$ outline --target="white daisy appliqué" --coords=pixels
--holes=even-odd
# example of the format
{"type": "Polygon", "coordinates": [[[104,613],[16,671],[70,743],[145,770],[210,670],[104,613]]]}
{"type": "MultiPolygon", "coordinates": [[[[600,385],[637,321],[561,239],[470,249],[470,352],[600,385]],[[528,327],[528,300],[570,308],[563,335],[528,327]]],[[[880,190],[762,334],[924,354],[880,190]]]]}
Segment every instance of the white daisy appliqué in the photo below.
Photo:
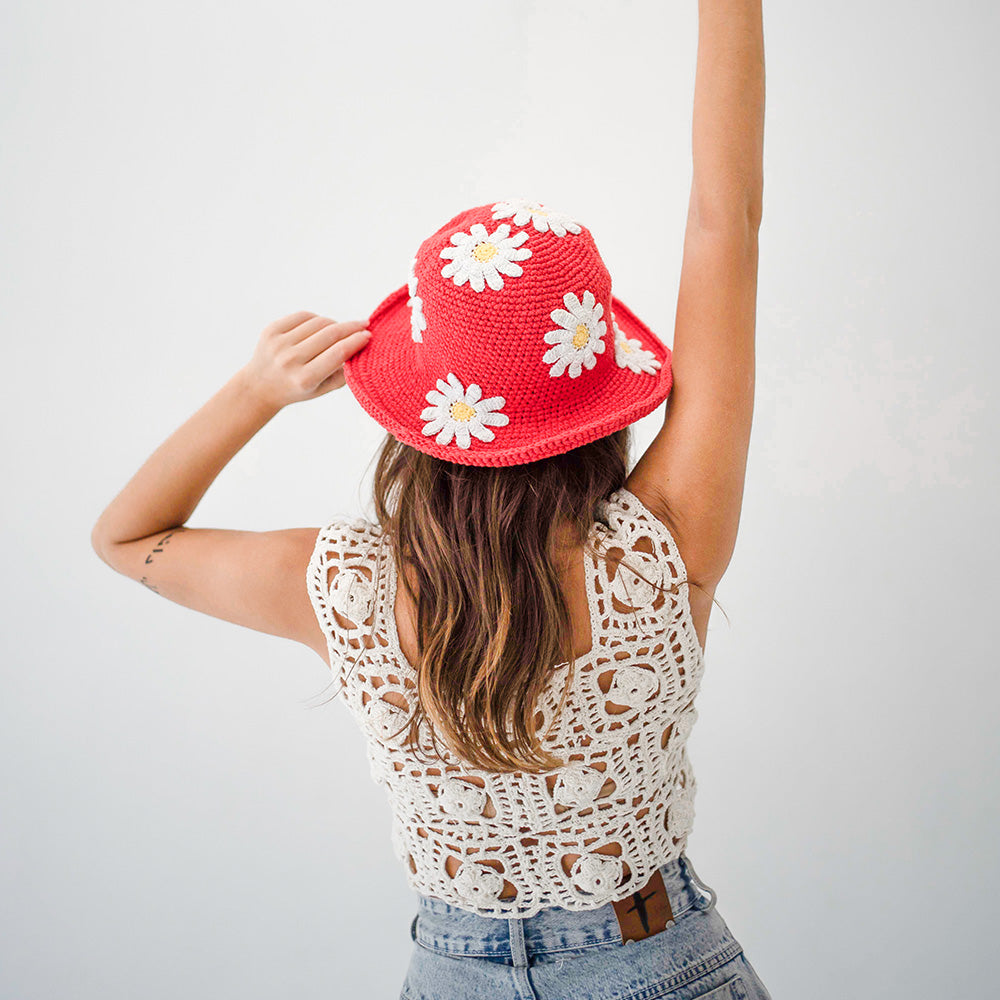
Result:
{"type": "Polygon", "coordinates": [[[661,366],[654,353],[643,348],[640,340],[627,338],[618,325],[612,313],[612,323],[614,331],[614,338],[615,360],[619,367],[626,367],[636,373],[654,374],[661,366]]]}
{"type": "Polygon", "coordinates": [[[460,232],[454,233],[450,238],[452,246],[442,248],[440,256],[451,261],[443,267],[441,273],[443,277],[452,279],[458,287],[467,281],[476,292],[482,292],[487,283],[492,290],[500,290],[505,286],[501,273],[513,277],[522,276],[523,270],[517,261],[529,258],[532,254],[531,249],[520,247],[528,238],[529,234],[523,230],[510,237],[510,225],[502,223],[491,236],[481,222],[471,226],[470,233],[460,232]]]}
{"type": "Polygon", "coordinates": [[[411,311],[411,335],[414,342],[423,342],[422,334],[427,325],[422,306],[422,298],[416,295],[417,279],[415,271],[416,257],[411,260],[408,285],[409,298],[407,304],[411,311]]]}
{"type": "Polygon", "coordinates": [[[470,384],[466,391],[454,373],[449,373],[446,381],[440,379],[436,382],[438,391],[432,390],[426,394],[426,400],[432,404],[421,412],[421,419],[428,421],[421,431],[425,435],[436,434],[436,443],[447,446],[453,440],[459,448],[466,449],[470,447],[472,435],[484,442],[492,441],[496,435],[487,425],[502,426],[509,422],[509,416],[498,411],[505,405],[505,398],[498,396],[482,399],[482,389],[476,384],[470,384]]]}
{"type": "Polygon", "coordinates": [[[493,205],[493,219],[498,220],[502,218],[512,217],[512,224],[519,226],[525,225],[530,221],[538,232],[551,231],[556,237],[564,237],[568,232],[579,234],[582,230],[580,224],[563,213],[548,209],[540,203],[519,199],[510,199],[493,205]]]}
{"type": "Polygon", "coordinates": [[[604,336],[607,324],[602,320],[603,305],[596,302],[594,294],[589,290],[584,293],[582,304],[574,293],[568,292],[563,298],[566,309],[554,309],[549,316],[561,327],[546,333],[544,339],[546,343],[554,345],[543,356],[543,363],[552,365],[549,376],[558,377],[568,370],[570,378],[577,378],[584,368],[592,369],[596,363],[596,355],[605,352],[604,336]]]}

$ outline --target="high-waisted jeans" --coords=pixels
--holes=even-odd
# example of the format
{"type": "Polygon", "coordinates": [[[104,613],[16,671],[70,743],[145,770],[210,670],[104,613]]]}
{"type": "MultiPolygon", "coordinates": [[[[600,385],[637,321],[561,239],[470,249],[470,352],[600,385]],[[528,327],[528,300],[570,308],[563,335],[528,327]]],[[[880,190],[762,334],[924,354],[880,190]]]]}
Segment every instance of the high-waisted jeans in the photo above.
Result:
{"type": "Polygon", "coordinates": [[[661,1000],[772,1000],[717,909],[715,892],[699,879],[685,853],[659,868],[673,920],[662,930],[638,940],[626,940],[612,903],[591,910],[573,911],[561,907],[547,908],[528,918],[489,918],[421,894],[411,928],[414,946],[400,1000],[661,1000]]]}

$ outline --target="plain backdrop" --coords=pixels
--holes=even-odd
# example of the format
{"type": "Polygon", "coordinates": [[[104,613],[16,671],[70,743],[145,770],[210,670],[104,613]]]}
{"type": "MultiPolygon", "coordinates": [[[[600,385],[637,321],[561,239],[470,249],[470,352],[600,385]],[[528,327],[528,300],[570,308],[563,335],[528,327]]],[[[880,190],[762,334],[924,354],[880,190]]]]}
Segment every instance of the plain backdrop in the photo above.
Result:
{"type": "MultiPolygon", "coordinates": [[[[0,719],[0,996],[11,999],[396,997],[405,973],[416,901],[390,848],[388,803],[369,777],[360,730],[340,703],[322,704],[329,671],[312,650],[175,606],[102,564],[89,545],[92,523],[153,449],[245,363],[266,323],[301,308],[340,319],[362,318],[404,282],[418,243],[461,209],[510,196],[534,198],[577,217],[592,230],[620,297],[671,343],[689,184],[697,14],[695,2],[315,3],[20,2],[0,11],[0,302],[3,325],[3,644],[0,719]]],[[[709,626],[699,721],[689,743],[700,790],[688,853],[774,999],[983,997],[994,984],[995,901],[1000,890],[997,707],[997,291],[997,6],[974,1],[811,4],[768,0],[764,11],[767,78],[764,215],[760,235],[757,399],[739,541],[709,626]]],[[[221,473],[188,524],[261,530],[324,524],[339,513],[368,513],[369,464],[383,435],[345,390],[282,411],[221,473]]],[[[640,447],[656,433],[663,409],[637,424],[640,447]]]]}

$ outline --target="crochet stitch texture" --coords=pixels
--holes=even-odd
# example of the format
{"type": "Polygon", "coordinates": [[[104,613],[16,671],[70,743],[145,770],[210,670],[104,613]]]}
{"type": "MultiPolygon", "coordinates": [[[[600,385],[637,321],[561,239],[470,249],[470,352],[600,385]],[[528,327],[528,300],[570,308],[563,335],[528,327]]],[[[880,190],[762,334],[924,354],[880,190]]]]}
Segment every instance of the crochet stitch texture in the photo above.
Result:
{"type": "MultiPolygon", "coordinates": [[[[412,889],[488,917],[528,917],[551,905],[580,911],[625,898],[684,850],[693,821],[696,784],[685,745],[697,716],[694,704],[705,662],[691,617],[686,570],[670,530],[624,488],[606,500],[590,537],[598,551],[620,550],[621,564],[584,554],[592,640],[591,650],[577,660],[567,699],[542,744],[568,763],[542,774],[486,772],[460,759],[439,741],[440,759],[421,762],[405,744],[409,712],[384,696],[393,691],[412,705],[417,677],[401,650],[394,616],[397,570],[381,526],[361,519],[337,518],[320,530],[307,570],[307,589],[325,636],[339,694],[365,735],[372,778],[385,787],[392,811],[392,843],[412,889]],[[445,869],[448,856],[461,863],[453,876],[445,869]],[[636,568],[649,583],[639,578],[623,564],[636,568]]],[[[569,666],[562,663],[552,671],[537,708],[545,715],[538,732],[545,734],[554,718],[569,666]]],[[[426,758],[434,758],[427,718],[420,724],[420,745],[426,758]]]]}
{"type": "Polygon", "coordinates": [[[361,406],[394,437],[416,449],[454,463],[488,466],[517,465],[564,452],[616,431],[653,411],[672,390],[671,350],[612,291],[611,277],[589,229],[565,214],[523,199],[511,199],[465,209],[423,240],[409,262],[407,283],[389,294],[369,316],[370,341],[344,363],[345,380],[361,406]],[[478,400],[492,403],[488,417],[478,400]]]}

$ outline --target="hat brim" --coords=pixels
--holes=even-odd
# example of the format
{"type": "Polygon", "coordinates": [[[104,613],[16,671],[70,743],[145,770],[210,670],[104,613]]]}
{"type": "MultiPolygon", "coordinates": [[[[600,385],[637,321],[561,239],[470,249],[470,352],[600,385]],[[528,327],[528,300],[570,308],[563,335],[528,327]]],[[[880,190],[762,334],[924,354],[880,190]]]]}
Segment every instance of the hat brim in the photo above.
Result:
{"type": "Polygon", "coordinates": [[[620,430],[656,409],[668,396],[672,386],[672,351],[620,300],[612,295],[613,315],[626,338],[639,340],[644,348],[652,352],[661,366],[653,373],[638,373],[614,363],[614,334],[609,323],[605,356],[615,368],[613,375],[587,397],[566,422],[549,421],[545,433],[537,434],[529,443],[504,444],[504,428],[499,428],[493,441],[484,443],[474,438],[469,449],[437,444],[434,437],[423,434],[424,421],[420,415],[427,405],[426,395],[447,372],[425,372],[421,357],[422,343],[412,340],[408,286],[404,285],[386,297],[370,316],[368,326],[372,335],[368,343],[343,365],[347,383],[358,402],[390,435],[418,450],[455,463],[482,466],[505,466],[521,464],[560,454],[620,430]]]}

